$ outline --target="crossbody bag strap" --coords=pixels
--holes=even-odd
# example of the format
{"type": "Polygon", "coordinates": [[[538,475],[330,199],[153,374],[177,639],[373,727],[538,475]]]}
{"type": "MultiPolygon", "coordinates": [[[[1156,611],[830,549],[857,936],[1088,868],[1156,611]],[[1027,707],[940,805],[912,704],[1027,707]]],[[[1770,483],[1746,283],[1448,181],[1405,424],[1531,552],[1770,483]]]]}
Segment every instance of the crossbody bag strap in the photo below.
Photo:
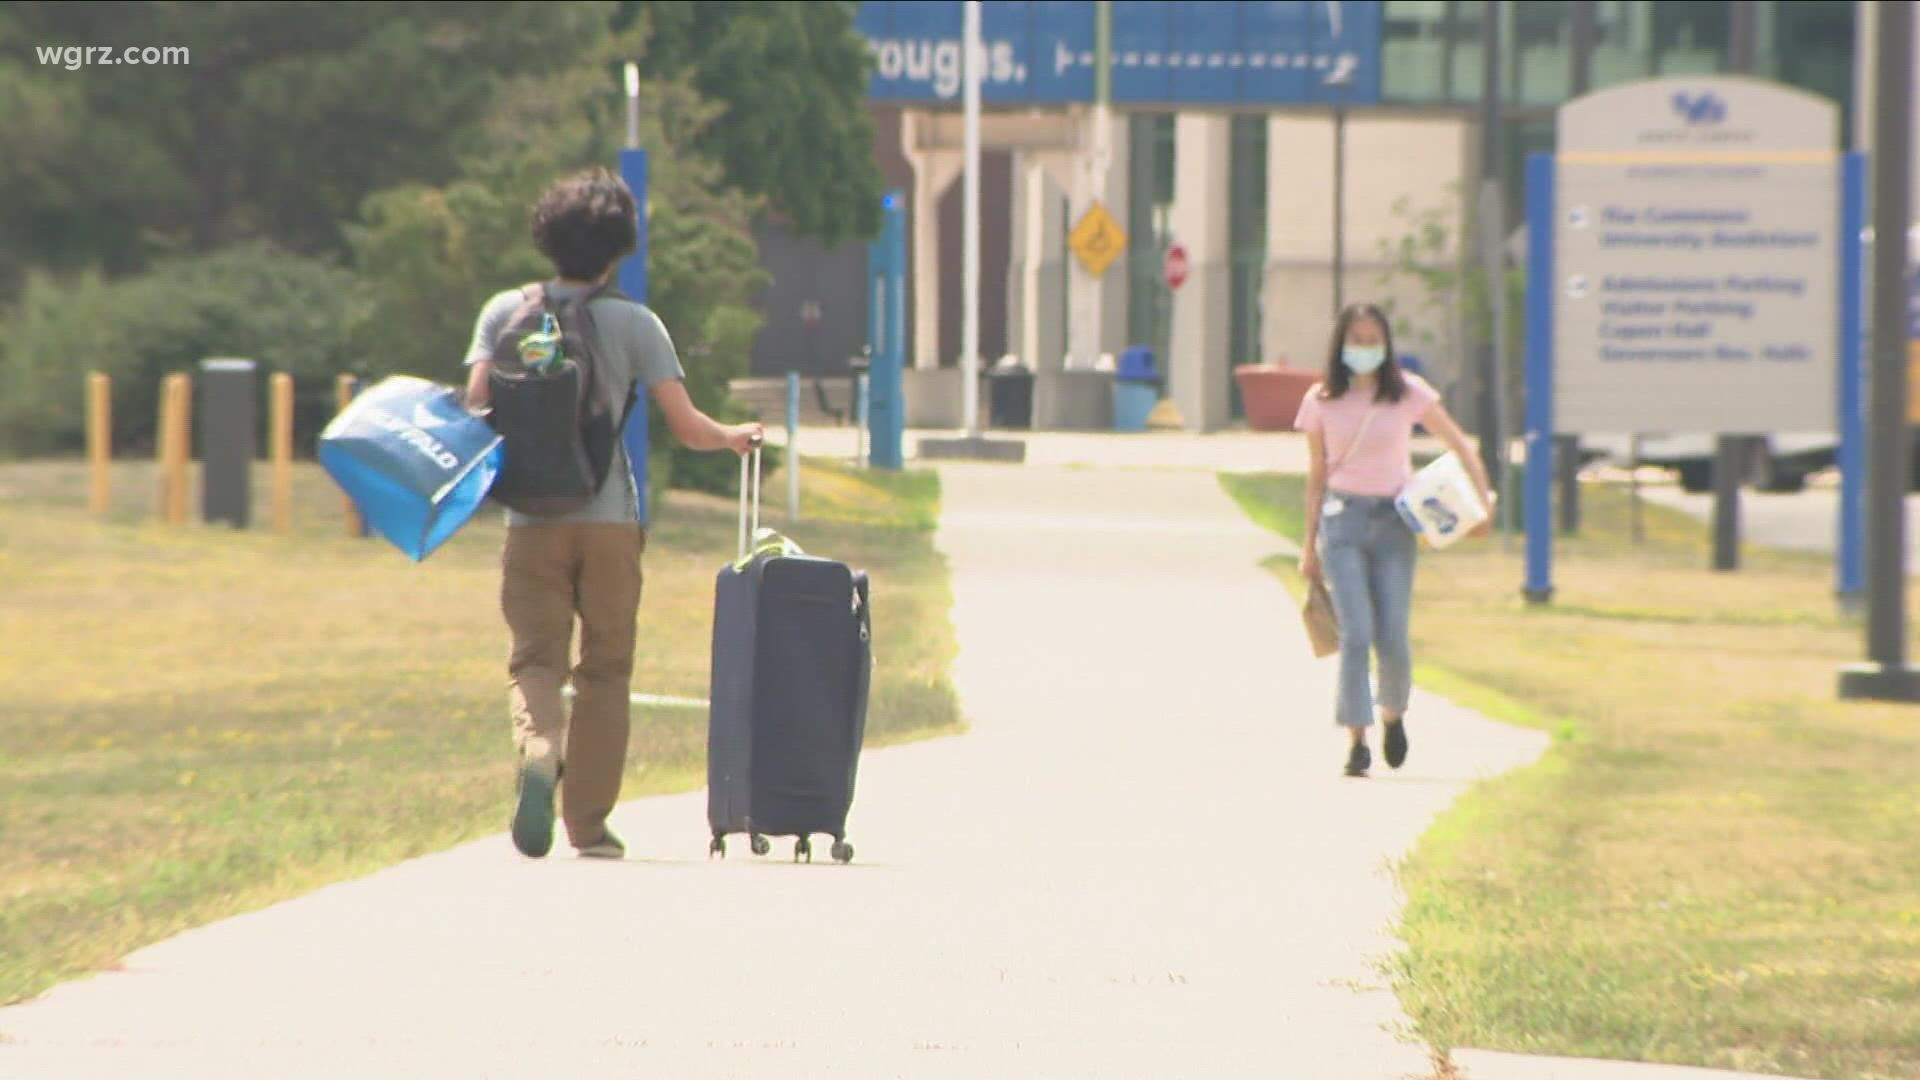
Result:
{"type": "Polygon", "coordinates": [[[1349,458],[1366,436],[1379,409],[1377,402],[1370,404],[1361,424],[1354,437],[1343,450],[1338,458],[1330,461],[1327,470],[1329,481],[1334,472],[1349,458]]]}

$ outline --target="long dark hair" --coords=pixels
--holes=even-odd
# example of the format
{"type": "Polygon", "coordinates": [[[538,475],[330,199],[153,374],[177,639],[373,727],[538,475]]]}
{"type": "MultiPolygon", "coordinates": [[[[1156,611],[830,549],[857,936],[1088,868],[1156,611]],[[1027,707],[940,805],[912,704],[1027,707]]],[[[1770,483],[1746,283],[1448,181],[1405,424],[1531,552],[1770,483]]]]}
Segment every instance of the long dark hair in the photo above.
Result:
{"type": "Polygon", "coordinates": [[[1324,381],[1324,397],[1338,399],[1348,392],[1354,376],[1345,363],[1342,355],[1348,333],[1353,323],[1361,319],[1372,319],[1381,329],[1386,352],[1385,360],[1376,373],[1375,401],[1398,402],[1406,392],[1407,383],[1396,357],[1390,323],[1386,315],[1378,306],[1368,303],[1356,303],[1348,306],[1339,313],[1330,344],[1324,381]]]}

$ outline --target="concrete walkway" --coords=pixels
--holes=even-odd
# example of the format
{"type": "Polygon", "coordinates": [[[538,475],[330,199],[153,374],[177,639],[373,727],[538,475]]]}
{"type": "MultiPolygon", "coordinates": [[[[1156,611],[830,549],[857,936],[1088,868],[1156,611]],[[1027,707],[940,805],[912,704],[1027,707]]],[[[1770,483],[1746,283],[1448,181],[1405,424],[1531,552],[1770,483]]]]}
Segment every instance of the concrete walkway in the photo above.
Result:
{"type": "MultiPolygon", "coordinates": [[[[1408,767],[1361,782],[1341,778],[1342,740],[1330,725],[1332,666],[1311,661],[1286,593],[1254,563],[1278,543],[1246,523],[1207,473],[956,466],[944,469],[948,507],[939,542],[952,560],[962,654],[956,671],[972,733],[866,756],[852,824],[857,863],[793,865],[782,842],[770,859],[707,860],[703,796],[650,799],[624,805],[616,822],[636,849],[626,863],[519,859],[502,835],[184,935],[131,956],[122,968],[0,1013],[0,1077],[1066,1077],[1255,1077],[1380,1080],[1430,1075],[1426,1051],[1396,1034],[1404,1020],[1373,966],[1389,949],[1395,896],[1385,869],[1470,782],[1532,760],[1544,741],[1416,693],[1408,767]]],[[[1564,1075],[1508,1069],[1490,1055],[1473,1080],[1564,1075]]],[[[886,583],[875,583],[878,660],[886,663],[886,583]]],[[[1650,1077],[1639,1069],[1565,1077],[1650,1077]]]]}
{"type": "MultiPolygon", "coordinates": [[[[1742,541],[1767,547],[1819,554],[1832,554],[1837,547],[1839,490],[1830,484],[1818,484],[1797,493],[1766,493],[1743,488],[1740,498],[1742,541]]],[[[1643,495],[1653,503],[1681,511],[1705,524],[1712,522],[1713,496],[1709,494],[1690,494],[1674,486],[1643,487],[1643,495]]],[[[1907,567],[1910,575],[1920,575],[1920,495],[1909,495],[1906,500],[1907,567]]]]}

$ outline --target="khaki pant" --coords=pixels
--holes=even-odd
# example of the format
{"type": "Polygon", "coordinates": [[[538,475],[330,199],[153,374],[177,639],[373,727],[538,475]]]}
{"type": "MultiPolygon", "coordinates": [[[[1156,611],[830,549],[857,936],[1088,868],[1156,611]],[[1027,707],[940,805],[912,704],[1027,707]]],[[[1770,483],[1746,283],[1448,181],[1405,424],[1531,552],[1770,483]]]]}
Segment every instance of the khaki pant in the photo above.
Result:
{"type": "Polygon", "coordinates": [[[516,748],[523,753],[534,738],[560,751],[564,769],[560,791],[561,813],[570,841],[578,848],[598,842],[620,794],[630,731],[629,701],[646,530],[639,525],[557,523],[509,527],[503,555],[502,607],[510,633],[509,698],[516,748]],[[581,628],[579,659],[570,669],[575,696],[570,720],[564,713],[562,690],[568,679],[575,617],[581,628]]]}

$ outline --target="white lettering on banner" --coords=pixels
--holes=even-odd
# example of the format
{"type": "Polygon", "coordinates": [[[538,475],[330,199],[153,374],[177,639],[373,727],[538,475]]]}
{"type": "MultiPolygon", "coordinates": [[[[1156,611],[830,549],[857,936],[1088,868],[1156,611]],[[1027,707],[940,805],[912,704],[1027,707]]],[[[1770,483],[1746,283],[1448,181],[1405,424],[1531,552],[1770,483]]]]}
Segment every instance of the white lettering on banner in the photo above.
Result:
{"type": "Polygon", "coordinates": [[[379,409],[369,409],[367,415],[370,421],[383,430],[397,435],[400,440],[411,446],[445,470],[452,470],[459,466],[459,458],[449,451],[442,442],[405,419],[379,409]]]}
{"type": "MultiPolygon", "coordinates": [[[[962,49],[959,40],[877,39],[869,42],[880,78],[887,81],[902,81],[930,86],[937,98],[947,99],[957,96],[962,88],[962,49]]],[[[984,43],[985,55],[982,73],[982,84],[1021,84],[1027,80],[1026,67],[1018,63],[1013,41],[999,40],[984,43]]]]}

